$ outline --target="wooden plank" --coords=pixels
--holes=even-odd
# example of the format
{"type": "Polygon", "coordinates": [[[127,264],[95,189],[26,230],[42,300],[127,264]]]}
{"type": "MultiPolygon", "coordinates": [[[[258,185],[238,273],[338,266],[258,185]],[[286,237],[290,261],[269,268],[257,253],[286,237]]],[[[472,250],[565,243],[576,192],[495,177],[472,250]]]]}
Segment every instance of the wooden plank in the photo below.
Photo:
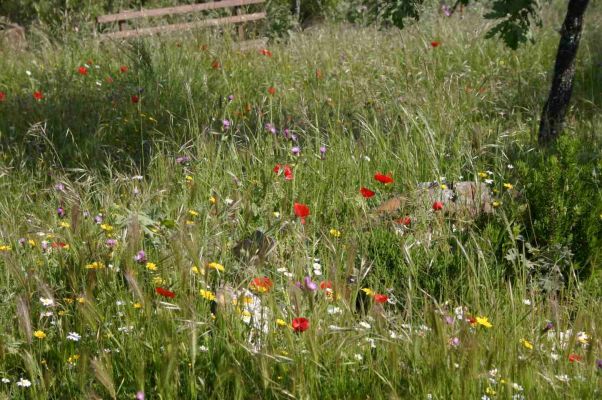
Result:
{"type": "Polygon", "coordinates": [[[96,19],[97,23],[105,23],[128,20],[146,17],[157,17],[161,16],[183,14],[207,10],[211,10],[232,7],[263,3],[267,0],[225,0],[217,2],[212,2],[189,5],[178,6],[154,9],[135,11],[127,11],[115,14],[100,16],[96,19]]]}
{"type": "Polygon", "coordinates": [[[258,20],[265,18],[267,13],[262,12],[261,13],[247,14],[242,15],[219,18],[202,20],[194,22],[166,25],[155,27],[144,28],[121,31],[106,33],[102,34],[101,38],[119,39],[124,38],[140,36],[151,35],[158,33],[186,30],[203,27],[214,26],[239,23],[258,20]]]}

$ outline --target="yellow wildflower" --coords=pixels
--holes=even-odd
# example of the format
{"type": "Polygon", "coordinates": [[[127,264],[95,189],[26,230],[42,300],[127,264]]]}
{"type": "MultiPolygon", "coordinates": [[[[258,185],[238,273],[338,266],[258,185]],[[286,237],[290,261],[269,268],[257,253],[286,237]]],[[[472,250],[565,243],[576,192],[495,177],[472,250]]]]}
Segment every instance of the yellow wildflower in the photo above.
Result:
{"type": "Polygon", "coordinates": [[[336,237],[334,238],[339,238],[341,235],[341,231],[338,230],[334,228],[331,228],[329,232],[331,236],[336,237]]]}
{"type": "Polygon", "coordinates": [[[534,348],[532,343],[531,343],[527,340],[523,338],[523,339],[520,340],[520,343],[526,348],[530,350],[532,350],[534,348]]]}
{"type": "Polygon", "coordinates": [[[213,269],[221,272],[225,271],[225,270],[224,266],[216,262],[212,262],[207,265],[208,270],[209,269],[213,269]]]}
{"type": "Polygon", "coordinates": [[[105,266],[102,262],[96,261],[95,262],[88,264],[84,267],[87,269],[92,269],[96,270],[97,269],[101,269],[105,268],[105,266]]]}
{"type": "Polygon", "coordinates": [[[288,326],[287,322],[281,319],[277,319],[276,322],[276,324],[280,327],[284,327],[288,326]]]}
{"type": "Polygon", "coordinates": [[[216,298],[215,294],[213,292],[206,290],[201,289],[200,292],[201,297],[202,297],[205,299],[210,301],[214,301],[216,298]]]}
{"type": "Polygon", "coordinates": [[[193,177],[189,175],[188,174],[185,178],[186,182],[188,183],[192,183],[193,181],[193,177]]]}
{"type": "Polygon", "coordinates": [[[36,330],[33,334],[33,336],[41,340],[47,337],[46,333],[41,330],[36,330]]]}
{"type": "Polygon", "coordinates": [[[187,225],[194,225],[195,223],[194,221],[190,220],[186,220],[185,223],[187,225]]]}
{"type": "Polygon", "coordinates": [[[158,269],[155,263],[151,262],[147,262],[146,265],[146,269],[150,270],[151,271],[156,271],[158,269]]]}
{"type": "Polygon", "coordinates": [[[481,172],[483,171],[479,172],[478,171],[478,176],[481,178],[486,178],[488,176],[486,172],[481,172]]]}
{"type": "Polygon", "coordinates": [[[510,183],[505,183],[504,182],[503,187],[508,190],[512,190],[513,189],[513,185],[510,183]]]}
{"type": "Polygon", "coordinates": [[[85,298],[83,297],[78,297],[77,300],[78,303],[83,304],[86,302],[85,298]]]}
{"type": "Polygon", "coordinates": [[[59,224],[60,227],[65,228],[70,228],[70,224],[67,222],[63,221],[62,220],[59,224]]]}
{"type": "Polygon", "coordinates": [[[137,302],[133,304],[133,308],[138,309],[142,308],[142,304],[137,302]]]}
{"type": "Polygon", "coordinates": [[[487,328],[491,328],[493,326],[489,321],[487,317],[483,316],[484,317],[476,317],[476,320],[477,324],[481,325],[487,328]]]}
{"type": "Polygon", "coordinates": [[[210,196],[209,198],[209,202],[212,204],[216,204],[217,200],[214,196],[210,196]]]}
{"type": "Polygon", "coordinates": [[[495,208],[498,208],[502,203],[499,201],[496,200],[492,202],[492,206],[495,208]]]}
{"type": "Polygon", "coordinates": [[[496,391],[492,388],[491,387],[487,387],[486,390],[486,394],[490,396],[496,396],[496,391]]]}
{"type": "Polygon", "coordinates": [[[440,187],[441,190],[446,190],[448,189],[447,185],[443,184],[441,184],[440,187]]]}
{"type": "Polygon", "coordinates": [[[112,232],[114,229],[114,227],[109,224],[101,224],[100,227],[103,231],[108,232],[112,232]]]}
{"type": "Polygon", "coordinates": [[[361,289],[365,294],[369,296],[373,296],[375,294],[373,290],[369,288],[365,288],[361,289]]]}
{"type": "Polygon", "coordinates": [[[157,286],[163,285],[165,282],[165,280],[159,276],[157,276],[153,277],[153,281],[152,279],[154,285],[157,286]]]}
{"type": "Polygon", "coordinates": [[[0,245],[0,251],[3,252],[7,252],[11,251],[11,246],[7,245],[0,245]]]}
{"type": "Polygon", "coordinates": [[[80,356],[79,354],[75,354],[68,357],[67,362],[72,365],[73,365],[79,360],[80,356]]]}
{"type": "Polygon", "coordinates": [[[195,217],[199,216],[199,213],[197,211],[193,210],[189,210],[188,213],[190,215],[193,217],[195,217]]]}
{"type": "Polygon", "coordinates": [[[35,247],[36,246],[36,242],[34,240],[30,239],[29,238],[28,243],[31,247],[35,247]]]}

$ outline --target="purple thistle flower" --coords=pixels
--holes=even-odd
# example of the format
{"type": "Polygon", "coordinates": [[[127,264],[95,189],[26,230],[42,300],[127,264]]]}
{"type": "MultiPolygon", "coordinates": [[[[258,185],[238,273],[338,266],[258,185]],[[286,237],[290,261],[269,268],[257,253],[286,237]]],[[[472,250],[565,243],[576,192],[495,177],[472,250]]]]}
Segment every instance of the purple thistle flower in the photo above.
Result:
{"type": "Polygon", "coordinates": [[[58,207],[57,210],[57,215],[61,218],[63,218],[65,215],[65,211],[62,207],[58,207]]]}
{"type": "Polygon", "coordinates": [[[141,264],[142,264],[146,263],[147,259],[146,260],[146,255],[144,251],[145,250],[140,250],[136,255],[134,258],[135,261],[141,264]]]}
{"type": "Polygon", "coordinates": [[[265,128],[268,131],[273,134],[276,134],[277,132],[277,130],[275,126],[271,123],[266,123],[265,128]]]}
{"type": "Polygon", "coordinates": [[[452,14],[450,7],[446,4],[443,4],[441,8],[443,12],[446,17],[450,17],[452,14]]]}
{"type": "Polygon", "coordinates": [[[454,338],[450,339],[449,344],[454,347],[456,347],[460,345],[460,339],[457,337],[452,337],[454,338]]]}
{"type": "Polygon", "coordinates": [[[103,222],[103,218],[102,214],[99,214],[94,217],[94,220],[96,224],[101,224],[103,222]]]}
{"type": "Polygon", "coordinates": [[[304,279],[304,287],[308,290],[313,292],[317,290],[318,286],[315,282],[312,281],[310,276],[306,276],[304,279]]]}
{"type": "Polygon", "coordinates": [[[136,395],[135,399],[138,400],[145,400],[145,395],[143,391],[138,391],[136,394],[136,395]]]}
{"type": "Polygon", "coordinates": [[[555,328],[554,327],[554,326],[552,322],[547,322],[544,328],[543,327],[543,332],[547,332],[555,328]]]}
{"type": "Polygon", "coordinates": [[[300,154],[300,147],[296,146],[291,149],[292,154],[296,156],[300,154]]]}
{"type": "Polygon", "coordinates": [[[117,240],[115,239],[109,238],[111,239],[107,239],[105,243],[109,248],[112,248],[116,246],[117,244],[117,240]]]}
{"type": "Polygon", "coordinates": [[[598,369],[602,369],[602,359],[597,359],[596,362],[596,366],[598,369]]]}
{"type": "Polygon", "coordinates": [[[22,246],[26,243],[26,239],[24,238],[20,238],[18,241],[18,243],[22,246]]]}
{"type": "Polygon", "coordinates": [[[234,100],[234,95],[229,95],[227,98],[230,102],[234,100]]]}
{"type": "Polygon", "coordinates": [[[60,191],[64,191],[65,187],[64,188],[64,184],[59,182],[60,183],[58,183],[54,186],[55,190],[60,191]]]}
{"type": "Polygon", "coordinates": [[[227,120],[229,119],[224,119],[223,121],[222,119],[223,128],[224,130],[228,130],[229,129],[231,125],[231,121],[227,120]]]}
{"type": "Polygon", "coordinates": [[[321,146],[319,150],[322,156],[325,155],[325,154],[327,150],[326,146],[321,146]]]}
{"type": "Polygon", "coordinates": [[[181,164],[185,164],[191,161],[189,156],[181,156],[176,158],[176,163],[181,164]]]}
{"type": "Polygon", "coordinates": [[[445,316],[444,319],[445,323],[449,325],[453,325],[454,323],[454,318],[451,316],[445,316]]]}

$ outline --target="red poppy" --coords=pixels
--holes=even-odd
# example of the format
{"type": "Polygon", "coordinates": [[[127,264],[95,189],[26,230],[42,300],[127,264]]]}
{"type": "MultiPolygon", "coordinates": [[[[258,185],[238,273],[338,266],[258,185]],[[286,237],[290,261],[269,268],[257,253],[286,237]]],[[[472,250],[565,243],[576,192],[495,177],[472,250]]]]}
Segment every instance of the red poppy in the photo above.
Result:
{"type": "Polygon", "coordinates": [[[432,208],[434,211],[438,211],[442,210],[444,206],[443,202],[439,201],[435,201],[432,206],[432,208]]]}
{"type": "Polygon", "coordinates": [[[33,95],[34,99],[38,100],[38,101],[43,99],[44,97],[43,93],[40,91],[35,91],[33,95]]]}
{"type": "Polygon", "coordinates": [[[374,301],[377,303],[382,304],[388,302],[389,297],[383,294],[375,294],[374,297],[374,301]]]}
{"type": "Polygon", "coordinates": [[[301,223],[305,225],[305,221],[306,217],[310,215],[310,210],[308,206],[304,204],[296,203],[294,203],[294,211],[295,215],[301,219],[301,223]]]}
{"type": "Polygon", "coordinates": [[[360,190],[361,195],[365,198],[370,198],[374,196],[375,194],[376,193],[367,188],[363,187],[360,190]]]}
{"type": "Polygon", "coordinates": [[[133,104],[137,104],[138,103],[140,99],[138,95],[132,95],[131,97],[131,101],[133,104]]]}
{"type": "Polygon", "coordinates": [[[268,277],[256,277],[251,281],[249,285],[250,289],[256,292],[263,293],[267,292],[272,288],[273,284],[272,280],[268,277]]]}
{"type": "Polygon", "coordinates": [[[128,70],[129,68],[127,66],[123,65],[119,67],[119,69],[121,73],[125,73],[129,71],[128,70]]]}
{"type": "Polygon", "coordinates": [[[78,72],[80,75],[84,75],[84,76],[88,74],[88,68],[84,67],[86,66],[81,66],[78,68],[78,72]]]}
{"type": "Polygon", "coordinates": [[[262,49],[260,50],[260,54],[261,54],[265,56],[271,57],[272,56],[272,52],[267,49],[262,49]]]}
{"type": "Polygon", "coordinates": [[[572,353],[574,354],[570,354],[568,357],[569,362],[573,363],[575,362],[579,362],[583,359],[582,358],[580,355],[576,354],[572,353]]]}
{"type": "Polygon", "coordinates": [[[400,218],[397,222],[402,225],[406,226],[410,226],[411,224],[411,218],[409,216],[405,216],[405,217],[400,218]]]}
{"type": "Polygon", "coordinates": [[[270,86],[267,90],[270,95],[275,95],[276,91],[276,90],[277,89],[272,86],[270,86]]]}
{"type": "Polygon", "coordinates": [[[175,299],[175,293],[169,290],[165,289],[161,287],[156,287],[155,292],[156,290],[156,293],[164,297],[173,299],[174,297],[175,299]]]}
{"type": "Polygon", "coordinates": [[[212,69],[218,70],[221,66],[220,62],[216,59],[215,61],[214,59],[211,65],[212,69]]]}
{"type": "Polygon", "coordinates": [[[374,179],[384,184],[386,184],[393,183],[394,181],[390,174],[385,175],[379,172],[378,172],[374,175],[374,179]]]}
{"type": "Polygon", "coordinates": [[[0,102],[1,102],[5,101],[6,95],[5,93],[0,91],[0,102]]]}
{"type": "Polygon", "coordinates": [[[66,243],[62,242],[52,242],[51,245],[52,248],[64,248],[68,245],[66,243]]]}
{"type": "Polygon", "coordinates": [[[432,41],[431,44],[432,47],[435,48],[441,45],[441,42],[439,41],[432,41]]]}
{"type": "Polygon", "coordinates": [[[324,281],[323,280],[320,284],[320,288],[324,290],[325,289],[332,289],[332,282],[328,280],[324,281]]]}
{"type": "Polygon", "coordinates": [[[310,324],[308,319],[301,317],[299,317],[292,320],[292,327],[294,331],[294,332],[299,333],[303,332],[309,329],[310,324]]]}
{"type": "Polygon", "coordinates": [[[293,178],[293,174],[292,169],[289,165],[285,165],[284,170],[285,181],[286,180],[292,180],[293,178]]]}

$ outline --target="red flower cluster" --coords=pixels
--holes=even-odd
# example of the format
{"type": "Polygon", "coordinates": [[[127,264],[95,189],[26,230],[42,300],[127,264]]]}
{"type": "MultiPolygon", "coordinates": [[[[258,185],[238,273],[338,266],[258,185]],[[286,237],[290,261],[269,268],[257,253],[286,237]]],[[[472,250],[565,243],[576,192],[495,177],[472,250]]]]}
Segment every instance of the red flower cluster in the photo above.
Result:
{"type": "Polygon", "coordinates": [[[374,301],[377,303],[382,304],[388,302],[389,299],[388,296],[387,296],[383,294],[375,294],[374,297],[374,301]]]}
{"type": "Polygon", "coordinates": [[[272,57],[272,52],[270,50],[266,49],[262,49],[260,50],[260,54],[261,54],[268,57],[272,57]]]}
{"type": "Polygon", "coordinates": [[[385,175],[379,172],[378,172],[374,175],[374,179],[384,184],[389,184],[394,182],[394,181],[390,174],[385,175]]]}
{"type": "Polygon", "coordinates": [[[88,68],[84,66],[80,66],[78,69],[78,73],[81,75],[85,75],[84,76],[88,74],[88,68]]]}
{"type": "Polygon", "coordinates": [[[443,202],[439,201],[435,201],[433,204],[432,209],[435,211],[440,211],[442,210],[444,206],[443,202]]]}
{"type": "Polygon", "coordinates": [[[265,277],[257,277],[252,280],[249,285],[249,287],[252,291],[260,293],[265,293],[269,291],[273,286],[273,284],[272,280],[268,277],[263,276],[265,277]]]}
{"type": "Polygon", "coordinates": [[[294,176],[293,175],[292,167],[288,164],[284,165],[284,167],[283,168],[281,164],[276,164],[276,165],[273,169],[274,173],[279,174],[282,169],[285,180],[293,180],[294,176]]]}
{"type": "Polygon", "coordinates": [[[375,194],[375,192],[367,188],[363,187],[359,189],[361,194],[364,198],[370,198],[374,196],[375,194]]]}
{"type": "Polygon", "coordinates": [[[175,299],[175,293],[171,291],[161,287],[156,287],[155,290],[157,294],[164,297],[173,299],[174,297],[175,299]]]}
{"type": "Polygon", "coordinates": [[[40,91],[35,91],[33,95],[34,99],[39,101],[43,99],[44,97],[43,93],[40,91]]]}
{"type": "Polygon", "coordinates": [[[441,45],[441,42],[439,41],[432,41],[431,44],[432,47],[435,48],[441,45]]]}

